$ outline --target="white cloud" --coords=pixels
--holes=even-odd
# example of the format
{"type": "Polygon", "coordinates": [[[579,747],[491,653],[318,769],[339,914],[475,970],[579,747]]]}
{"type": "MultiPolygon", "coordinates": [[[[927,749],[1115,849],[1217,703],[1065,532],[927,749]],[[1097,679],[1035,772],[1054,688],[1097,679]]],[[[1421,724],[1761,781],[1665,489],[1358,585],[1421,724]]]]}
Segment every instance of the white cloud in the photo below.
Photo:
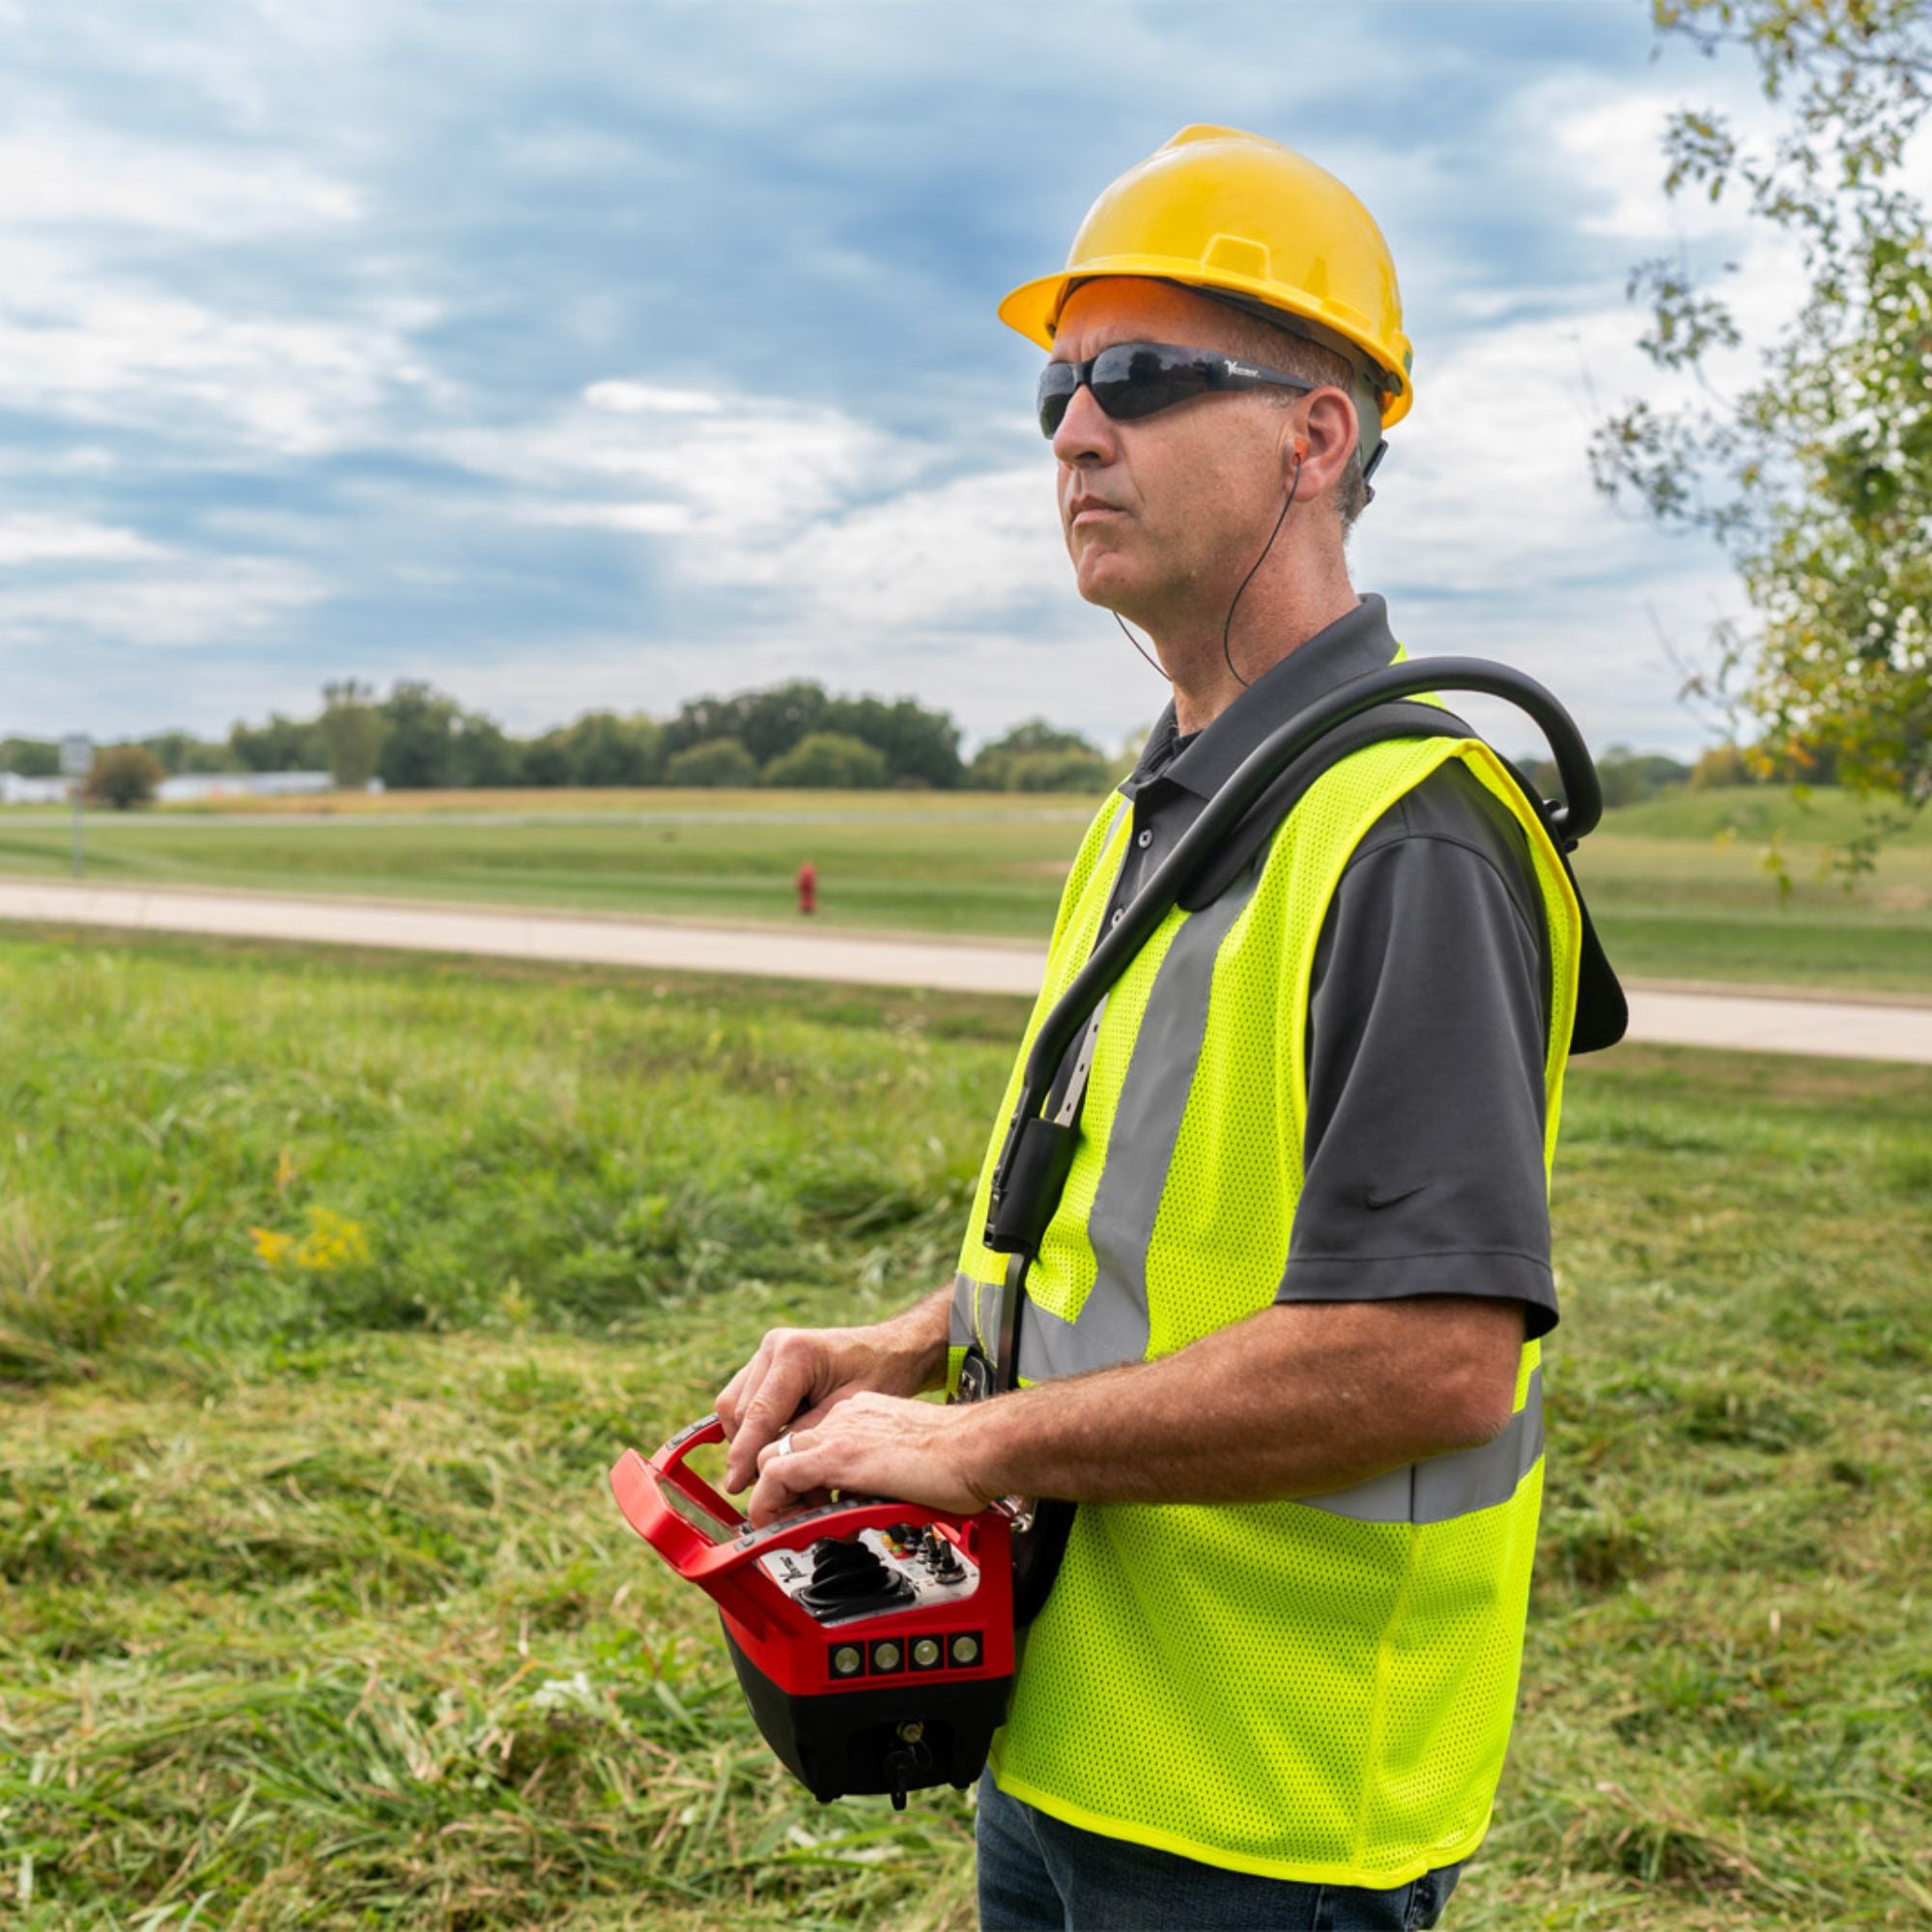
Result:
{"type": "Polygon", "coordinates": [[[327,588],[310,572],[287,563],[250,559],[217,559],[134,574],[61,582],[8,582],[0,584],[0,647],[52,649],[83,639],[134,647],[196,647],[261,631],[291,611],[324,598],[327,588]]]}
{"type": "Polygon", "coordinates": [[[692,540],[678,552],[684,565],[708,581],[725,581],[756,547],[786,542],[863,498],[904,486],[933,462],[935,452],[873,427],[835,408],[770,398],[653,391],[624,382],[608,382],[537,422],[504,429],[468,428],[431,434],[418,444],[423,453],[518,486],[521,516],[547,500],[528,493],[547,488],[561,522],[582,522],[584,504],[635,505],[639,485],[650,488],[652,504],[681,504],[692,540]],[[676,408],[639,399],[679,395],[676,408]]]}
{"type": "Polygon", "coordinates": [[[608,381],[590,384],[583,392],[583,400],[592,407],[620,414],[654,412],[675,414],[717,414],[724,406],[720,397],[707,392],[654,387],[627,381],[608,381]]]}
{"type": "Polygon", "coordinates": [[[348,446],[372,434],[394,393],[432,381],[412,351],[412,336],[436,318],[433,306],[415,298],[350,297],[318,315],[280,298],[200,300],[152,266],[196,250],[281,240],[306,246],[355,228],[366,216],[364,194],[274,144],[230,150],[142,139],[43,113],[26,118],[0,138],[0,252],[8,266],[0,290],[0,409],[166,435],[190,461],[226,462],[241,448],[301,457],[348,446]]]}
{"type": "Polygon", "coordinates": [[[1550,165],[1571,176],[1580,189],[1577,231],[1626,241],[1648,241],[1674,231],[1708,235],[1737,227],[1737,212],[1729,203],[1713,206],[1702,192],[1687,191],[1672,201],[1662,192],[1662,135],[1667,118],[1687,101],[1682,88],[1629,89],[1600,75],[1564,72],[1524,90],[1517,105],[1528,128],[1540,130],[1550,165]],[[1607,191],[1608,205],[1589,209],[1585,200],[1601,202],[1607,191]]]}
{"type": "Polygon", "coordinates": [[[657,554],[666,573],[697,586],[768,592],[780,602],[777,621],[788,632],[853,644],[899,644],[992,618],[1018,615],[1070,590],[1070,576],[1058,529],[1049,459],[931,481],[947,451],[888,433],[844,412],[764,397],[658,390],[611,380],[596,384],[548,420],[519,430],[455,433],[432,439],[436,454],[523,486],[506,510],[519,521],[681,539],[657,554]],[[644,500],[630,494],[642,482],[654,493],[644,500]]]}
{"type": "Polygon", "coordinates": [[[600,528],[639,535],[681,534],[692,529],[694,513],[685,505],[659,501],[615,502],[611,501],[557,501],[529,504],[513,513],[531,523],[569,527],[600,528]]]}
{"type": "Polygon", "coordinates": [[[25,512],[0,516],[0,565],[86,562],[108,563],[149,560],[164,555],[163,550],[131,530],[44,514],[25,512]]]}
{"type": "Polygon", "coordinates": [[[355,222],[364,213],[361,193],[281,153],[231,155],[130,138],[104,128],[41,118],[0,138],[0,220],[8,230],[36,227],[67,231],[92,224],[228,243],[242,238],[355,222]]]}
{"type": "MultiPolygon", "coordinates": [[[[1662,131],[1669,114],[1694,102],[1718,110],[1743,148],[1768,147],[1778,131],[1778,116],[1731,71],[1723,76],[1699,74],[1696,86],[1628,88],[1604,75],[1561,73],[1522,91],[1521,124],[1555,174],[1567,180],[1578,233],[1604,238],[1605,287],[1621,285],[1636,260],[1663,256],[1730,307],[1748,344],[1766,341],[1791,317],[1804,282],[1801,248],[1748,213],[1736,184],[1715,204],[1700,187],[1687,186],[1674,197],[1664,193],[1662,131]]],[[[1718,355],[1706,371],[1718,384],[1745,374],[1744,364],[1718,355]]],[[[1634,341],[1643,318],[1635,306],[1624,308],[1626,340],[1634,341]]],[[[1647,387],[1656,387],[1659,373],[1640,363],[1647,387]]]]}
{"type": "Polygon", "coordinates": [[[0,447],[0,475],[18,475],[36,479],[56,476],[108,477],[121,468],[121,460],[115,453],[95,443],[76,442],[56,448],[29,446],[0,447]]]}
{"type": "Polygon", "coordinates": [[[886,638],[928,634],[1009,612],[1020,611],[1072,593],[1071,572],[1059,531],[1051,464],[1043,458],[1033,465],[959,476],[934,486],[915,488],[817,520],[778,548],[722,546],[703,557],[704,568],[724,572],[728,580],[783,590],[797,618],[886,638]]]}
{"type": "Polygon", "coordinates": [[[429,381],[408,339],[425,316],[412,305],[374,305],[347,320],[298,320],[227,313],[182,297],[95,275],[44,255],[11,248],[9,280],[0,291],[0,408],[53,414],[96,428],[137,429],[167,435],[186,461],[233,461],[238,440],[248,451],[300,457],[347,447],[379,432],[386,404],[400,391],[429,381]]]}

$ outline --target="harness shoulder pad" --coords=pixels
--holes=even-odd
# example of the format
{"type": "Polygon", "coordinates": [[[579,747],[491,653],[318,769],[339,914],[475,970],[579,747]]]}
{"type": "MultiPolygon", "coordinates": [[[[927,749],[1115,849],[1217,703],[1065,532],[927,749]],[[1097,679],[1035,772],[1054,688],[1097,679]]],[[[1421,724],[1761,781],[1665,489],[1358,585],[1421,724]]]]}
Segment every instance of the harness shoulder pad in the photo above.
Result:
{"type": "Polygon", "coordinates": [[[1397,700],[1372,708],[1335,727],[1288,766],[1236,825],[1219,850],[1210,856],[1178,895],[1178,904],[1191,915],[1211,904],[1237,879],[1302,798],[1330,769],[1356,752],[1388,740],[1476,736],[1463,721],[1438,706],[1397,700]]]}

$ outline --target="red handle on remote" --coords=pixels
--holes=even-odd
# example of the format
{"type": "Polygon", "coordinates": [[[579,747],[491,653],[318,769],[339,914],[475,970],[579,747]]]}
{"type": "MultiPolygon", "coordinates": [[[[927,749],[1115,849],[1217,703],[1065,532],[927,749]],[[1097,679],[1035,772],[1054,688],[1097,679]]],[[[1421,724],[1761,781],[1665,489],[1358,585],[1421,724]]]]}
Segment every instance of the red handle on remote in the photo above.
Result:
{"type": "Polygon", "coordinates": [[[884,1498],[855,1497],[788,1515],[759,1529],[684,1463],[691,1450],[724,1440],[724,1425],[714,1413],[677,1433],[649,1460],[628,1449],[610,1472],[612,1493],[627,1521],[682,1577],[703,1588],[729,1614],[756,1630],[772,1624],[811,1626],[811,1619],[759,1568],[758,1559],[775,1551],[805,1547],[827,1536],[849,1537],[862,1530],[907,1523],[945,1526],[970,1551],[978,1541],[970,1519],[949,1512],[884,1498]],[[715,1538],[682,1513],[668,1495],[673,1490],[724,1533],[715,1538]]]}

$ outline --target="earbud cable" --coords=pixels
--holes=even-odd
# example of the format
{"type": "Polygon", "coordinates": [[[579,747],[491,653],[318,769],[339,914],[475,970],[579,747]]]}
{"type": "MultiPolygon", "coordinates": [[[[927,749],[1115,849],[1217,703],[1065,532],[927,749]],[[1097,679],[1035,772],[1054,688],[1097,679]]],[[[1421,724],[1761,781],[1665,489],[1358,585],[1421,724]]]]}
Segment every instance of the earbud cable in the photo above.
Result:
{"type": "Polygon", "coordinates": [[[1251,681],[1244,677],[1234,665],[1230,649],[1230,634],[1236,610],[1248,585],[1270,553],[1284,524],[1294,499],[1302,466],[1301,460],[1297,458],[1290,489],[1275,526],[1264,550],[1242,582],[1230,605],[1224,625],[1223,641],[1224,660],[1230,672],[1244,689],[1251,688],[1251,681]]]}
{"type": "Polygon", "coordinates": [[[1118,611],[1112,613],[1118,625],[1134,648],[1156,672],[1171,684],[1171,678],[1157,659],[1142,646],[1118,611]]]}
{"type": "MultiPolygon", "coordinates": [[[[1224,625],[1222,644],[1224,659],[1231,673],[1244,688],[1251,688],[1251,681],[1242,676],[1232,661],[1230,639],[1233,618],[1241,597],[1270,553],[1292,507],[1298,486],[1302,461],[1297,458],[1290,488],[1281,512],[1264,548],[1242,581],[1231,603],[1224,625]]],[[[1164,666],[1140,643],[1118,611],[1113,611],[1116,623],[1135,650],[1156,672],[1171,684],[1172,680],[1164,666]]]]}

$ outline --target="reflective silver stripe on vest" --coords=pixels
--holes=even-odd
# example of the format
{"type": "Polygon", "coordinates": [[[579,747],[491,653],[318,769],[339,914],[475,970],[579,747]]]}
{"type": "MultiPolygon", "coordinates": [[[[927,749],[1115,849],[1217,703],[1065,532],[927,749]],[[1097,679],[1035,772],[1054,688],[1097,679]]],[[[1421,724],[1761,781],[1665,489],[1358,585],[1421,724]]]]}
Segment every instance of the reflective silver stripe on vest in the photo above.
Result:
{"type": "Polygon", "coordinates": [[[1150,991],[1108,1138],[1105,1163],[1086,1230],[1095,1257],[1097,1276],[1078,1315],[1071,1322],[1027,1300],[1020,1321],[1019,1373],[1026,1380],[1043,1380],[1146,1358],[1150,1336],[1146,1262],[1153,1226],[1205,1037],[1214,965],[1219,947],[1257,888],[1264,851],[1217,901],[1180,922],[1150,991]]]}
{"type": "Polygon", "coordinates": [[[975,1292],[979,1284],[962,1270],[954,1276],[949,1321],[949,1347],[969,1348],[979,1340],[975,1317],[975,1292]]]}
{"type": "Polygon", "coordinates": [[[1540,1368],[1531,1372],[1523,1406],[1501,1434],[1489,1443],[1405,1465],[1344,1491],[1295,1499],[1304,1506],[1366,1522],[1438,1523],[1508,1501],[1544,1453],[1544,1424],[1540,1368]]]}
{"type": "MultiPolygon", "coordinates": [[[[977,1345],[988,1353],[997,1343],[998,1296],[1004,1282],[980,1283],[963,1270],[955,1271],[949,1319],[949,1348],[969,1348],[977,1345]],[[980,1332],[982,1298],[987,1333],[980,1332]]],[[[1132,801],[1122,796],[1113,811],[1094,856],[1094,873],[1096,877],[1105,849],[1132,810],[1132,801]]],[[[1114,886],[1111,879],[1107,889],[1110,895],[1114,886]]],[[[1098,1010],[1105,1010],[1104,995],[1098,1010]]],[[[1030,1051],[1030,1039],[1022,1051],[1030,1051]]]]}

